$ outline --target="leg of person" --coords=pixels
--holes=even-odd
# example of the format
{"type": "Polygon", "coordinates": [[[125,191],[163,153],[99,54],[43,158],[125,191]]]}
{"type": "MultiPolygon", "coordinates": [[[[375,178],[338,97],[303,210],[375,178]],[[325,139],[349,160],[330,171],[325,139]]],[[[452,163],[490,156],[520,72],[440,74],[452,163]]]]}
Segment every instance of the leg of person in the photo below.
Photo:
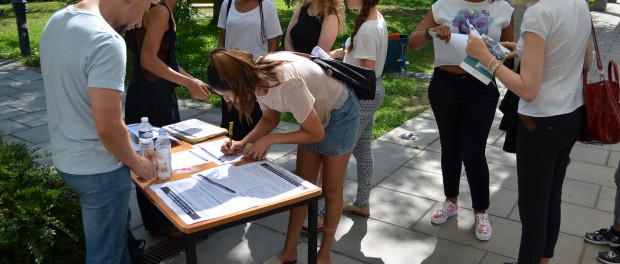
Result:
{"type": "Polygon", "coordinates": [[[613,225],[609,227],[605,227],[593,232],[589,232],[584,235],[584,240],[591,243],[598,244],[608,244],[613,247],[620,247],[620,163],[616,169],[615,176],[615,181],[617,189],[616,189],[614,209],[613,225]]]}
{"type": "MultiPolygon", "coordinates": [[[[582,124],[577,116],[582,112],[557,116],[536,118],[530,117],[522,117],[517,131],[517,164],[519,196],[518,201],[522,226],[522,232],[519,255],[519,263],[540,263],[542,258],[552,256],[554,243],[548,242],[557,240],[556,227],[549,228],[550,219],[559,226],[559,208],[550,208],[550,203],[559,203],[559,192],[561,192],[561,185],[557,186],[560,179],[556,179],[557,162],[562,159],[560,155],[566,155],[565,150],[573,145],[580,132],[582,124]],[[534,125],[526,128],[525,123],[534,125]]],[[[562,175],[566,168],[562,171],[557,172],[562,175]]],[[[564,160],[564,167],[568,162],[564,160]]]]}
{"type": "Polygon", "coordinates": [[[127,235],[126,230],[128,218],[129,202],[131,187],[131,180],[129,168],[125,166],[110,172],[92,175],[75,175],[57,171],[62,179],[79,195],[82,209],[82,215],[86,244],[86,263],[118,263],[129,264],[130,260],[127,248],[127,235]]]}
{"type": "MultiPolygon", "coordinates": [[[[284,246],[282,250],[275,258],[281,262],[297,261],[297,248],[304,219],[307,213],[307,206],[295,208],[290,211],[286,238],[284,246]]],[[[321,166],[321,155],[311,150],[300,146],[297,150],[297,154],[296,171],[298,176],[307,181],[312,182],[316,182],[321,166]]],[[[277,263],[273,258],[263,263],[277,263]]]]}
{"type": "Polygon", "coordinates": [[[431,222],[435,224],[441,224],[446,222],[449,217],[456,215],[458,211],[457,199],[459,194],[459,187],[462,163],[461,151],[460,132],[461,95],[459,91],[460,85],[465,75],[455,74],[436,68],[429,86],[429,100],[437,123],[440,136],[441,146],[441,163],[444,192],[447,200],[431,215],[431,222]]]}
{"type": "Polygon", "coordinates": [[[492,233],[492,228],[486,211],[489,206],[489,171],[485,153],[486,143],[495,114],[499,97],[499,93],[497,88],[493,82],[488,85],[483,85],[476,79],[472,77],[467,79],[462,86],[462,92],[465,102],[462,107],[461,116],[461,132],[460,136],[461,148],[461,155],[465,169],[472,199],[475,218],[474,233],[477,239],[484,241],[490,240],[492,233]]]}
{"type": "Polygon", "coordinates": [[[558,140],[556,149],[558,149],[556,158],[553,162],[554,166],[552,184],[548,204],[547,234],[541,263],[548,262],[554,255],[554,250],[559,234],[561,219],[561,199],[563,184],[567,168],[570,162],[570,154],[575,143],[582,134],[583,124],[583,107],[581,107],[570,113],[549,118],[547,125],[551,135],[558,140]]]}
{"type": "Polygon", "coordinates": [[[352,213],[368,217],[370,214],[370,206],[369,197],[372,186],[372,180],[374,165],[373,155],[371,150],[372,144],[372,137],[374,126],[374,119],[375,113],[382,104],[385,94],[385,90],[379,77],[377,80],[377,89],[375,95],[375,99],[371,100],[360,100],[360,128],[357,137],[357,141],[352,153],[357,161],[357,193],[353,203],[347,203],[343,209],[343,213],[352,213]]]}
{"type": "Polygon", "coordinates": [[[321,246],[317,256],[317,263],[330,263],[330,258],[331,246],[333,242],[341,216],[342,209],[344,204],[343,199],[343,191],[344,173],[346,170],[350,156],[350,152],[340,156],[323,156],[323,185],[322,190],[324,198],[325,196],[326,211],[324,219],[324,229],[321,242],[321,246]]]}

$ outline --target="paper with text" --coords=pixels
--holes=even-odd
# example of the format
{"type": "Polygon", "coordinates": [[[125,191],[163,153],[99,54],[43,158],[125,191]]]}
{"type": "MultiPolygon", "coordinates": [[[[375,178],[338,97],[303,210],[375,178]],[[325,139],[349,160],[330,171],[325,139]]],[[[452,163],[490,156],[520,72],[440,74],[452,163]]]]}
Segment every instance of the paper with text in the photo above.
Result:
{"type": "Polygon", "coordinates": [[[195,154],[200,156],[205,159],[212,161],[219,165],[233,163],[242,160],[243,154],[238,155],[226,156],[221,150],[222,145],[230,139],[227,138],[222,139],[198,144],[193,146],[195,154]]]}
{"type": "Polygon", "coordinates": [[[151,187],[160,198],[187,224],[191,224],[223,216],[248,209],[253,207],[270,203],[319,188],[269,161],[261,161],[239,166],[225,165],[196,173],[190,178],[168,182],[163,184],[152,185],[151,187]]]}

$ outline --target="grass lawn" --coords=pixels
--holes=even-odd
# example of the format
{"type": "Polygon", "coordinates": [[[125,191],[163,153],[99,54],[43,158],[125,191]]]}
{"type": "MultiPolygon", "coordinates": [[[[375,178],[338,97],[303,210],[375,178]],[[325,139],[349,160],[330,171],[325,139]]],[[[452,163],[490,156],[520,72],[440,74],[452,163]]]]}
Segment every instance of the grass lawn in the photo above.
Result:
{"type": "MultiPolygon", "coordinates": [[[[376,123],[373,137],[377,138],[417,115],[429,107],[426,94],[428,82],[400,76],[383,75],[383,80],[386,90],[386,95],[383,104],[376,114],[376,123]]],[[[181,66],[197,78],[206,80],[206,68],[208,64],[206,54],[217,45],[218,29],[215,24],[211,24],[211,19],[194,19],[186,23],[178,24],[177,29],[179,40],[178,58],[181,66]]],[[[430,1],[424,0],[383,0],[378,7],[383,14],[388,24],[389,33],[409,34],[426,13],[430,5],[430,1]]],[[[56,2],[28,3],[27,19],[29,30],[32,57],[19,59],[25,64],[39,66],[38,47],[41,32],[46,22],[55,11],[63,7],[64,3],[56,2]]],[[[10,4],[2,4],[0,10],[0,58],[16,58],[20,56],[19,42],[17,36],[17,27],[14,13],[10,4]]],[[[432,44],[419,51],[407,50],[408,67],[409,71],[418,72],[432,72],[433,55],[432,44]]],[[[282,28],[286,28],[295,7],[287,8],[282,0],[275,0],[282,28]]],[[[356,12],[347,12],[347,33],[337,39],[334,46],[339,47],[348,36],[353,27],[356,12]]],[[[190,98],[189,94],[186,89],[177,89],[178,95],[183,98],[190,98]]],[[[219,96],[214,96],[207,102],[219,106],[219,96]]],[[[284,114],[282,119],[294,123],[292,115],[284,114]]]]}

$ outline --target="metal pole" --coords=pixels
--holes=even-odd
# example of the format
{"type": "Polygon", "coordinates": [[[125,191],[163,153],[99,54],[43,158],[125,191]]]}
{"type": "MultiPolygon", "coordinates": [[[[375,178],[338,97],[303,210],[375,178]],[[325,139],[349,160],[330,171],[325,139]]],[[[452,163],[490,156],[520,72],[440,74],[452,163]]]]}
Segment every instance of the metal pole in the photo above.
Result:
{"type": "Polygon", "coordinates": [[[21,53],[22,56],[30,56],[31,54],[30,49],[28,29],[26,18],[27,7],[26,3],[28,2],[25,0],[13,0],[12,3],[14,11],[16,15],[16,20],[18,29],[18,33],[21,53]]]}

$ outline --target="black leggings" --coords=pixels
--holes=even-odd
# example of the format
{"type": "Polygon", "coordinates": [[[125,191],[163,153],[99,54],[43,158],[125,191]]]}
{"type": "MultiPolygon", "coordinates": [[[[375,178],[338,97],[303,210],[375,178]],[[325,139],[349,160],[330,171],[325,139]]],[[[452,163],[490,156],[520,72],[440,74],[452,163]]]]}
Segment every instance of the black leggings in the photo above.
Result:
{"type": "Polygon", "coordinates": [[[496,109],[499,96],[498,89],[493,82],[485,85],[477,79],[468,74],[456,74],[448,72],[439,68],[435,68],[429,87],[429,100],[438,126],[441,143],[441,162],[443,177],[444,193],[446,197],[457,197],[459,193],[459,185],[462,165],[464,165],[471,193],[474,210],[486,210],[489,206],[489,172],[485,154],[486,142],[496,109]]]}
{"type": "Polygon", "coordinates": [[[538,264],[541,258],[551,258],[554,254],[554,248],[558,238],[561,218],[561,199],[562,187],[567,167],[570,161],[569,155],[576,141],[583,133],[584,121],[583,106],[570,113],[547,117],[528,117],[520,116],[520,120],[517,133],[517,147],[516,151],[517,159],[518,185],[519,196],[518,201],[522,230],[518,264],[538,264]]]}

